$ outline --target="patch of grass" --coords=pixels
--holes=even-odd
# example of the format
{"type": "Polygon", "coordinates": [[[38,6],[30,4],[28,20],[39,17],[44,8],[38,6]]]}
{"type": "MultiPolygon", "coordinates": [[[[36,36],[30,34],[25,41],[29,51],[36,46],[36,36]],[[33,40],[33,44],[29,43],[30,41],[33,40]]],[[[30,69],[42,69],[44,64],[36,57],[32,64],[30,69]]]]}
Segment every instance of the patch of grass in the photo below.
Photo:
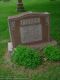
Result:
{"type": "Polygon", "coordinates": [[[1,66],[0,67],[0,80],[16,80],[14,79],[21,80],[25,80],[29,79],[27,75],[25,73],[21,74],[23,73],[17,73],[16,75],[16,71],[15,73],[12,69],[4,67],[3,66],[5,65],[1,66]]]}
{"type": "Polygon", "coordinates": [[[2,80],[9,80],[10,77],[10,80],[12,80],[13,78],[13,80],[17,79],[22,80],[41,80],[39,79],[44,80],[60,80],[60,64],[52,63],[46,63],[43,68],[39,67],[41,68],[37,70],[37,69],[30,71],[28,69],[28,72],[26,68],[23,72],[23,69],[21,72],[21,69],[15,68],[17,69],[11,68],[8,67],[7,69],[4,65],[0,66],[0,80],[2,77],[2,80]],[[47,69],[46,67],[47,64],[47,69]],[[42,72],[41,70],[42,68],[42,72]],[[51,65],[52,65],[52,66],[51,67],[51,65]]]}
{"type": "Polygon", "coordinates": [[[52,65],[51,68],[50,66],[48,70],[41,73],[40,72],[37,74],[33,75],[33,76],[32,80],[60,80],[60,71],[59,73],[60,69],[60,65],[59,68],[57,65],[57,67],[52,65]]]}
{"type": "Polygon", "coordinates": [[[4,60],[3,59],[4,53],[5,55],[7,43],[0,43],[0,64],[2,64],[4,60]]]}
{"type": "Polygon", "coordinates": [[[0,59],[3,55],[3,54],[6,50],[5,46],[6,48],[6,44],[0,43],[0,59]]]}
{"type": "Polygon", "coordinates": [[[16,8],[15,4],[16,6],[16,1],[14,0],[15,1],[12,0],[8,2],[0,2],[0,41],[6,39],[10,38],[9,37],[9,33],[8,24],[8,16],[13,16],[11,15],[17,14],[16,8]],[[14,4],[14,5],[13,6],[13,4],[14,4]]]}

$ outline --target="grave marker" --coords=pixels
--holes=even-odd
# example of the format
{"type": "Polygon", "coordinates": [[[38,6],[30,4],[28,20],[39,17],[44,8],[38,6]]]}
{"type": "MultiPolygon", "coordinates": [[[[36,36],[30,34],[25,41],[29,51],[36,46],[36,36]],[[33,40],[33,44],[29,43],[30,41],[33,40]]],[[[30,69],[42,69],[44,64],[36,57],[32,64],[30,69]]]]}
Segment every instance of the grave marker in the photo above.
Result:
{"type": "Polygon", "coordinates": [[[17,11],[20,12],[25,12],[22,0],[18,0],[17,7],[17,11]]]}
{"type": "Polygon", "coordinates": [[[42,44],[40,43],[50,42],[51,41],[50,38],[50,25],[49,21],[50,23],[49,13],[45,13],[31,12],[26,12],[19,15],[15,16],[12,16],[8,18],[9,20],[9,25],[10,37],[13,47],[14,48],[20,44],[22,44],[35,47],[38,47],[42,44]]]}

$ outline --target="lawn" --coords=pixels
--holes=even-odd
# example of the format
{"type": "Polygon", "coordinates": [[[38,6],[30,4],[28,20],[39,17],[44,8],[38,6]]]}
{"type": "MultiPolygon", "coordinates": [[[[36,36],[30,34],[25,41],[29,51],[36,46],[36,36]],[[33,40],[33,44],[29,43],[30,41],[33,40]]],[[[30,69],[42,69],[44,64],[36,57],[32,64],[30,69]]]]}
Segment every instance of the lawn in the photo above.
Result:
{"type": "MultiPolygon", "coordinates": [[[[15,78],[19,78],[19,80],[60,80],[60,63],[58,62],[50,63],[52,62],[47,62],[42,65],[37,69],[33,70],[26,69],[12,66],[7,62],[5,62],[4,57],[4,56],[7,51],[7,42],[10,40],[9,37],[8,21],[8,16],[19,14],[21,14],[17,12],[16,7],[17,0],[12,0],[8,2],[6,2],[0,1],[0,79],[3,80],[9,80],[10,77],[10,80],[13,80],[11,79],[15,80],[15,78]],[[3,78],[5,79],[2,79],[3,78]]],[[[47,13],[47,10],[50,14],[50,33],[51,37],[60,43],[60,1],[58,0],[50,2],[49,0],[41,0],[43,1],[39,0],[23,0],[24,2],[24,6],[26,11],[33,11],[37,12],[36,11],[40,12],[44,12],[46,11],[47,13]]]]}

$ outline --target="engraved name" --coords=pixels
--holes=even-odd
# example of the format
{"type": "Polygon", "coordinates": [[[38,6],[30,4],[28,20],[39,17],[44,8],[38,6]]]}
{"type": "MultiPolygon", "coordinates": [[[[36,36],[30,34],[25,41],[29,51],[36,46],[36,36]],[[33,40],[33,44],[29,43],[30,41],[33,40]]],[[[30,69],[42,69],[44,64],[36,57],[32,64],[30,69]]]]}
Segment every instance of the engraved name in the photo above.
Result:
{"type": "Polygon", "coordinates": [[[31,18],[27,19],[23,19],[20,21],[20,25],[25,26],[29,25],[40,24],[40,18],[31,18]]]}

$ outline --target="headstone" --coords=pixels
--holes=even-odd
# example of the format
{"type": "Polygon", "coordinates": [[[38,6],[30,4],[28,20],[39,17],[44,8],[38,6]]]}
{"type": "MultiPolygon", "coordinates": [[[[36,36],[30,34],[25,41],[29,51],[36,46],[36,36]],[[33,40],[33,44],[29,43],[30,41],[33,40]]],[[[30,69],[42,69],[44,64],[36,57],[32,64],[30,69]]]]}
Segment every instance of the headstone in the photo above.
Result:
{"type": "Polygon", "coordinates": [[[25,11],[24,8],[22,0],[18,0],[17,7],[17,11],[20,12],[24,12],[25,11]]]}
{"type": "Polygon", "coordinates": [[[44,42],[50,42],[50,34],[49,36],[50,32],[50,25],[49,21],[50,23],[49,19],[50,21],[49,15],[50,14],[46,12],[46,13],[31,12],[26,12],[19,15],[15,16],[12,16],[8,18],[9,22],[9,25],[10,37],[13,47],[14,48],[20,44],[29,45],[35,45],[33,46],[38,45],[39,45],[44,42]]]}

